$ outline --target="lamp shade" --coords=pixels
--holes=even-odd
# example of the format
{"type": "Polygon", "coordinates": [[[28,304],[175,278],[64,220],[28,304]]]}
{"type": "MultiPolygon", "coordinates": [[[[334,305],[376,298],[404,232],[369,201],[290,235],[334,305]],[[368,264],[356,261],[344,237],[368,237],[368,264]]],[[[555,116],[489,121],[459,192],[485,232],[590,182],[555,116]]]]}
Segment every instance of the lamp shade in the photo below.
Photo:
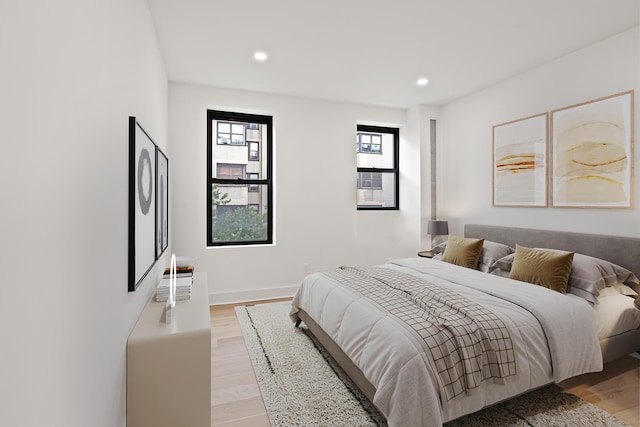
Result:
{"type": "Polygon", "coordinates": [[[427,233],[432,236],[449,235],[448,228],[448,221],[440,220],[429,220],[428,223],[427,233]]]}

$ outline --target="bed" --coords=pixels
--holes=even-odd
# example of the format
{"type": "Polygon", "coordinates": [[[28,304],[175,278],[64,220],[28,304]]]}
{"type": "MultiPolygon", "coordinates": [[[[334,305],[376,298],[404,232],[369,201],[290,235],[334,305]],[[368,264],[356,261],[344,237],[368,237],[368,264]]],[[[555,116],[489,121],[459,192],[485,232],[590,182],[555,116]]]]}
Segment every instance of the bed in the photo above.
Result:
{"type": "Polygon", "coordinates": [[[291,314],[292,320],[304,323],[393,426],[414,425],[439,425],[547,384],[602,369],[603,363],[640,350],[640,315],[632,297],[635,276],[640,277],[640,261],[637,257],[640,239],[585,234],[468,224],[462,240],[483,239],[485,253],[491,245],[501,249],[506,246],[534,252],[538,249],[572,251],[571,256],[582,262],[590,257],[613,263],[629,273],[620,283],[598,285],[595,290],[578,283],[565,294],[506,277],[515,267],[513,252],[494,254],[490,261],[480,256],[476,268],[467,268],[437,259],[415,258],[394,260],[384,265],[359,268],[348,267],[308,275],[293,299],[291,314]],[[625,330],[620,330],[608,310],[619,306],[618,299],[630,306],[622,311],[627,317],[625,330]],[[408,294],[417,305],[409,307],[403,300],[408,294]]]}

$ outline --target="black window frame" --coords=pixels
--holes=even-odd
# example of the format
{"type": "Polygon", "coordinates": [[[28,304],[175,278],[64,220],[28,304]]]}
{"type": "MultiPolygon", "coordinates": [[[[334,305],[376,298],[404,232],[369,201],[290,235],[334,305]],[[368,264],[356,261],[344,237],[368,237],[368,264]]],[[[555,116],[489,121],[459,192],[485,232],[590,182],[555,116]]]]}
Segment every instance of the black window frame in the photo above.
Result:
{"type": "Polygon", "coordinates": [[[207,174],[206,178],[207,186],[207,229],[206,243],[207,247],[232,246],[255,245],[269,245],[273,243],[273,227],[274,209],[273,196],[274,192],[273,169],[273,116],[216,110],[207,110],[207,174]],[[267,224],[267,238],[258,240],[228,241],[213,241],[213,229],[212,225],[213,207],[213,196],[211,190],[214,184],[231,185],[261,185],[266,188],[267,224]],[[221,179],[212,177],[214,164],[212,157],[213,151],[213,144],[218,144],[213,127],[213,121],[259,124],[267,125],[266,140],[262,140],[263,159],[266,163],[265,168],[266,176],[259,179],[247,179],[246,172],[243,179],[221,179]]]}
{"type": "MultiPolygon", "coordinates": [[[[357,205],[357,210],[400,210],[399,197],[400,193],[399,182],[400,173],[399,164],[399,128],[357,124],[356,141],[358,145],[356,151],[361,154],[379,154],[367,152],[361,153],[359,150],[359,139],[358,134],[363,133],[392,134],[394,147],[393,160],[394,164],[392,168],[357,167],[357,173],[364,172],[394,173],[395,178],[394,187],[394,206],[377,206],[357,205]]],[[[382,154],[382,147],[379,153],[382,154]]]]}

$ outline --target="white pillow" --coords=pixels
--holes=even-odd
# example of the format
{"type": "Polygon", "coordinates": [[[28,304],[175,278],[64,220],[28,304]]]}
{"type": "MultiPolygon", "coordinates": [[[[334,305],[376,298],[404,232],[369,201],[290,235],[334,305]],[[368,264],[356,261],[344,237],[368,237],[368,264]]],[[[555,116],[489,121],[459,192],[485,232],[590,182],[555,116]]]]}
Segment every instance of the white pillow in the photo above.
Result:
{"type": "Polygon", "coordinates": [[[493,264],[500,259],[515,252],[515,249],[507,245],[491,241],[485,240],[482,249],[478,263],[477,269],[484,272],[489,272],[493,264]]]}

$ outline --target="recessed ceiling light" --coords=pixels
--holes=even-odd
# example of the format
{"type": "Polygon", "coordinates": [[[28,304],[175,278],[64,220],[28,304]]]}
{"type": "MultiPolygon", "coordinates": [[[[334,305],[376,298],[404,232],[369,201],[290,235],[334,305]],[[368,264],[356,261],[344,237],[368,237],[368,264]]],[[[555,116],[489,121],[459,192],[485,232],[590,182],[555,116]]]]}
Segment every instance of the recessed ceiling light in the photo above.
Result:
{"type": "Polygon", "coordinates": [[[266,61],[267,57],[267,55],[265,52],[261,51],[258,51],[254,53],[254,59],[258,61],[266,61]]]}
{"type": "Polygon", "coordinates": [[[428,79],[426,78],[419,78],[416,83],[417,83],[418,86],[426,86],[428,83],[428,79]]]}

